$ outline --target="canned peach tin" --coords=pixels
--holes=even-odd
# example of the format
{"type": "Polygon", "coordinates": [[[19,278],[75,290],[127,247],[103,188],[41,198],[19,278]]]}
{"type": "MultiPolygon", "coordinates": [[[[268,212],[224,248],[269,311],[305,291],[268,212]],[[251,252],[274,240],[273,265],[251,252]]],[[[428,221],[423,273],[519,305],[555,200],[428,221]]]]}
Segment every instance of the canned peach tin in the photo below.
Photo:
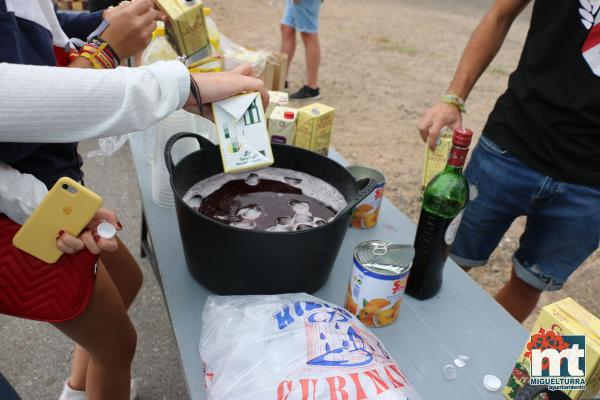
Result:
{"type": "Polygon", "coordinates": [[[412,246],[396,244],[387,241],[377,240],[371,240],[358,245],[354,252],[353,267],[348,287],[345,308],[358,317],[361,322],[370,327],[379,327],[389,325],[397,319],[407,280],[415,252],[412,246]]]}
{"type": "Polygon", "coordinates": [[[381,205],[384,193],[385,179],[384,175],[380,172],[371,168],[360,166],[351,166],[347,169],[353,176],[357,180],[368,178],[376,179],[377,185],[374,191],[360,203],[354,209],[351,221],[351,226],[360,229],[369,229],[374,227],[377,223],[381,205]]]}

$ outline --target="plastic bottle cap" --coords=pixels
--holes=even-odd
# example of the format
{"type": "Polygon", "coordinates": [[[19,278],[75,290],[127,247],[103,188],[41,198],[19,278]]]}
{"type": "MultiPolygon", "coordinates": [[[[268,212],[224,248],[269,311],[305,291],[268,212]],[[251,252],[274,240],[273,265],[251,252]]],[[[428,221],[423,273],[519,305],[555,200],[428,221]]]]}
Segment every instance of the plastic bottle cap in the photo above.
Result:
{"type": "Polygon", "coordinates": [[[500,390],[502,386],[502,383],[499,378],[493,375],[485,375],[483,379],[483,385],[487,390],[495,392],[496,391],[500,390]]]}
{"type": "Polygon", "coordinates": [[[284,119],[294,119],[295,115],[294,117],[294,112],[292,111],[288,111],[284,112],[284,119]]]}
{"type": "Polygon", "coordinates": [[[109,240],[114,238],[117,232],[115,227],[111,224],[107,222],[103,222],[98,225],[98,226],[96,230],[99,236],[105,239],[109,240]]]}
{"type": "Polygon", "coordinates": [[[453,145],[461,147],[468,148],[470,144],[472,139],[473,133],[470,129],[462,128],[455,128],[453,136],[453,145]]]}
{"type": "Polygon", "coordinates": [[[453,380],[457,378],[457,375],[456,370],[453,365],[448,364],[443,367],[443,373],[445,378],[449,380],[453,380]]]}
{"type": "Polygon", "coordinates": [[[203,10],[203,14],[206,16],[210,16],[211,14],[211,8],[209,7],[204,7],[203,10]]]}
{"type": "Polygon", "coordinates": [[[466,361],[463,359],[458,357],[454,359],[454,363],[457,367],[462,368],[464,368],[466,365],[466,361]]]}
{"type": "Polygon", "coordinates": [[[152,36],[153,40],[156,36],[164,36],[165,34],[165,28],[164,23],[160,22],[157,22],[157,26],[153,32],[152,31],[152,36]]]}

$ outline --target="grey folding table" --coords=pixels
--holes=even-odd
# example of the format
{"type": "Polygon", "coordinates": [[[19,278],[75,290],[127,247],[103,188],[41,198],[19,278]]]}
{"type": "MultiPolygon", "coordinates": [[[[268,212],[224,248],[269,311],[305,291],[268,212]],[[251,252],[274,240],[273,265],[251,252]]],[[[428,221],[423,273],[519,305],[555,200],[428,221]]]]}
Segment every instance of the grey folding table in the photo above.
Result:
{"type": "MultiPolygon", "coordinates": [[[[400,316],[394,324],[373,330],[424,399],[502,399],[501,392],[488,392],[482,385],[483,375],[492,374],[506,381],[529,333],[452,261],[447,261],[444,272],[444,283],[440,294],[427,301],[419,301],[406,296],[400,309],[400,316]],[[441,371],[445,365],[450,364],[459,354],[470,357],[465,368],[456,368],[457,376],[456,380],[447,380],[441,371]]],[[[143,251],[150,259],[161,285],[180,355],[190,400],[206,399],[201,360],[198,348],[202,325],[201,316],[205,301],[210,292],[193,279],[187,268],[174,209],[164,208],[153,202],[151,194],[151,167],[145,159],[141,134],[134,134],[130,140],[131,149],[135,163],[143,205],[143,251]]],[[[408,244],[413,242],[415,225],[388,200],[384,199],[378,226],[370,230],[349,229],[328,282],[314,295],[330,302],[343,305],[355,246],[366,240],[379,239],[408,244]]],[[[346,163],[333,148],[329,156],[341,163],[346,163]]]]}

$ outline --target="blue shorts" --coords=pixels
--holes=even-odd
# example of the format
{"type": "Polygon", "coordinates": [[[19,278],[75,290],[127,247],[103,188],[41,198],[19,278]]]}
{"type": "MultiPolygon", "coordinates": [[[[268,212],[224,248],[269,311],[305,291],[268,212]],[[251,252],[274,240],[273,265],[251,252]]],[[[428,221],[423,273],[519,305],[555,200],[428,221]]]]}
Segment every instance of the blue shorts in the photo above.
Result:
{"type": "Polygon", "coordinates": [[[489,139],[483,136],[476,147],[465,173],[469,183],[471,200],[467,206],[455,241],[451,250],[451,257],[462,267],[475,267],[485,265],[504,234],[518,216],[527,216],[526,230],[520,238],[519,247],[513,256],[515,273],[523,281],[540,290],[559,290],[574,271],[600,246],[600,188],[572,184],[559,181],[532,170],[489,139]]]}
{"type": "Polygon", "coordinates": [[[317,33],[319,29],[319,17],[321,4],[321,0],[302,0],[298,3],[296,3],[292,0],[287,0],[286,5],[281,23],[291,27],[301,32],[308,33],[317,33]]]}

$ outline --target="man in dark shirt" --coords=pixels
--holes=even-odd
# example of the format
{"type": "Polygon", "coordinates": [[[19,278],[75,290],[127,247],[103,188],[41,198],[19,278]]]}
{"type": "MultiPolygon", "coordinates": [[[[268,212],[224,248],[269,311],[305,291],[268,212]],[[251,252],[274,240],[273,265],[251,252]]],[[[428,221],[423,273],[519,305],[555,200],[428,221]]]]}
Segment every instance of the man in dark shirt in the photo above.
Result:
{"type": "MultiPolygon", "coordinates": [[[[465,174],[470,184],[470,199],[450,256],[464,268],[483,266],[515,218],[527,215],[527,224],[513,259],[513,269],[510,281],[496,294],[496,298],[518,321],[524,321],[535,307],[543,290],[559,290],[571,274],[599,247],[600,234],[600,0],[534,0],[530,27],[518,67],[510,77],[508,89],[498,100],[488,120],[465,174]]],[[[496,0],[471,37],[446,95],[442,97],[442,102],[426,112],[418,126],[421,136],[432,146],[441,128],[462,126],[460,109],[478,79],[499,50],[513,21],[531,0],[496,0]]]]}

